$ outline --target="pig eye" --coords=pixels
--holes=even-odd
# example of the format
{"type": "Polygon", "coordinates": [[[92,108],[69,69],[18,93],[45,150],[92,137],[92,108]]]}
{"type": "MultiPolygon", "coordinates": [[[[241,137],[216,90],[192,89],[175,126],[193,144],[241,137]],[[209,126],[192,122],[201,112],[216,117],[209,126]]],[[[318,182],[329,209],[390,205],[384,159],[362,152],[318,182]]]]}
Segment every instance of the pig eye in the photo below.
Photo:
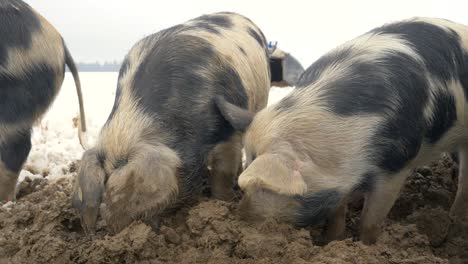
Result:
{"type": "Polygon", "coordinates": [[[122,167],[125,166],[128,162],[128,158],[121,158],[117,160],[115,164],[115,168],[117,169],[122,167]]]}
{"type": "Polygon", "coordinates": [[[98,161],[102,168],[103,166],[104,168],[104,163],[106,158],[104,153],[100,152],[97,155],[97,157],[98,161]]]}
{"type": "Polygon", "coordinates": [[[252,160],[253,162],[256,158],[257,157],[255,153],[253,153],[252,156],[252,160]]]}

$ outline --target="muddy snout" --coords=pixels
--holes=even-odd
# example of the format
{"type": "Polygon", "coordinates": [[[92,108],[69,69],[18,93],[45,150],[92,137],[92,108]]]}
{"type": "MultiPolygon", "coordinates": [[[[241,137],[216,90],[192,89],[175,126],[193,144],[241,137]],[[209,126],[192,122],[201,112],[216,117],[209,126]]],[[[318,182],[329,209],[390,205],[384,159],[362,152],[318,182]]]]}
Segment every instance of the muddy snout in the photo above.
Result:
{"type": "Polygon", "coordinates": [[[75,193],[72,197],[72,207],[76,209],[79,215],[81,226],[86,234],[91,234],[95,233],[96,229],[97,221],[100,211],[100,203],[92,203],[92,206],[85,201],[80,199],[80,195],[75,193]]]}
{"type": "Polygon", "coordinates": [[[100,212],[100,208],[99,205],[95,205],[91,206],[86,203],[86,202],[82,200],[82,196],[80,191],[75,191],[72,197],[72,207],[76,209],[79,215],[81,227],[82,227],[86,234],[91,234],[95,233],[96,229],[97,219],[100,212]]]}
{"type": "Polygon", "coordinates": [[[279,194],[267,189],[251,186],[248,187],[239,204],[239,211],[238,211],[240,218],[244,221],[252,223],[260,223],[269,220],[273,220],[289,223],[294,223],[295,217],[298,213],[299,205],[295,199],[291,197],[279,194]]]}
{"type": "Polygon", "coordinates": [[[96,225],[99,212],[99,207],[93,207],[95,206],[91,207],[88,207],[84,208],[80,211],[80,215],[81,225],[86,234],[94,234],[96,230],[96,225]]]}

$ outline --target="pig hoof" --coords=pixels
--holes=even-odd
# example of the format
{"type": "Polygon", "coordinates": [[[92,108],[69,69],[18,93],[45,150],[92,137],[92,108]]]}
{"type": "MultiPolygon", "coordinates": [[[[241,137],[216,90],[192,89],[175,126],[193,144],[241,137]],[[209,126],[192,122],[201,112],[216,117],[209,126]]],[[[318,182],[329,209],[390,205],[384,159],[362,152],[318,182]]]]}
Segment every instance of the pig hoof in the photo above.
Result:
{"type": "Polygon", "coordinates": [[[155,216],[151,218],[150,219],[145,221],[146,224],[150,226],[154,232],[160,231],[159,230],[161,226],[161,218],[159,216],[155,216]]]}
{"type": "Polygon", "coordinates": [[[361,233],[361,242],[366,245],[372,245],[376,243],[380,232],[380,228],[374,227],[370,228],[364,229],[363,230],[361,233]]]}
{"type": "Polygon", "coordinates": [[[235,196],[234,192],[232,190],[221,193],[217,193],[213,194],[213,198],[216,199],[224,201],[230,201],[234,200],[235,196]]]}
{"type": "Polygon", "coordinates": [[[324,242],[326,244],[327,244],[333,241],[344,240],[345,236],[345,234],[344,232],[334,233],[336,232],[327,231],[325,235],[324,242]]]}
{"type": "Polygon", "coordinates": [[[366,245],[372,245],[376,243],[377,242],[377,238],[375,237],[367,237],[363,236],[362,238],[361,236],[361,242],[366,245]]]}
{"type": "Polygon", "coordinates": [[[449,213],[449,216],[452,221],[455,222],[463,220],[468,220],[468,210],[464,209],[452,208],[451,209],[449,213]]]}

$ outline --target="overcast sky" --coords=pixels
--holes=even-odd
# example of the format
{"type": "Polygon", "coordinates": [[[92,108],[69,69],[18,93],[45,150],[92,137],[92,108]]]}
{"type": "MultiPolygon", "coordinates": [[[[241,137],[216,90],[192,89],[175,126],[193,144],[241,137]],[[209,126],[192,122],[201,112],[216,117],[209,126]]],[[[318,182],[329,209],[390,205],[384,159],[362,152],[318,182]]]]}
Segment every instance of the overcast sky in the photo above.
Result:
{"type": "Polygon", "coordinates": [[[121,60],[135,42],[146,35],[185,21],[203,14],[219,11],[231,11],[240,13],[249,17],[262,29],[269,40],[278,41],[278,47],[292,54],[306,67],[325,52],[347,40],[389,21],[416,16],[431,16],[445,18],[468,25],[468,0],[451,1],[433,0],[350,1],[324,0],[320,1],[298,0],[271,1],[255,0],[171,0],[165,1],[143,0],[26,0],[29,4],[49,20],[62,34],[76,61],[104,61],[121,60]]]}

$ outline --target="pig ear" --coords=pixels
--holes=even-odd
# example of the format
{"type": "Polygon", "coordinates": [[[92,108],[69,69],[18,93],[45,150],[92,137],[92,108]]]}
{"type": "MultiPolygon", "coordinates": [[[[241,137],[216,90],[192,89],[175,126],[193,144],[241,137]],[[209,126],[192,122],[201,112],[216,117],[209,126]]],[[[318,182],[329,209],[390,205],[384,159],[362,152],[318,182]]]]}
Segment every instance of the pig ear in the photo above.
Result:
{"type": "Polygon", "coordinates": [[[134,220],[139,219],[147,220],[161,211],[169,204],[175,200],[179,191],[177,176],[177,170],[181,163],[180,159],[176,152],[164,145],[156,146],[144,144],[140,144],[135,147],[136,151],[132,155],[127,164],[114,172],[107,182],[104,198],[106,209],[102,214],[112,232],[118,232],[134,220]]]}
{"type": "Polygon", "coordinates": [[[291,166],[286,166],[285,162],[280,156],[271,154],[265,154],[256,158],[239,177],[238,183],[241,188],[244,189],[250,186],[258,185],[262,187],[284,195],[303,195],[307,190],[307,186],[300,172],[295,164],[291,164],[291,166]]]}
{"type": "Polygon", "coordinates": [[[245,109],[239,107],[226,101],[222,96],[216,96],[214,100],[216,105],[225,119],[238,131],[245,132],[245,131],[252,121],[255,113],[249,111],[245,109]]]}

